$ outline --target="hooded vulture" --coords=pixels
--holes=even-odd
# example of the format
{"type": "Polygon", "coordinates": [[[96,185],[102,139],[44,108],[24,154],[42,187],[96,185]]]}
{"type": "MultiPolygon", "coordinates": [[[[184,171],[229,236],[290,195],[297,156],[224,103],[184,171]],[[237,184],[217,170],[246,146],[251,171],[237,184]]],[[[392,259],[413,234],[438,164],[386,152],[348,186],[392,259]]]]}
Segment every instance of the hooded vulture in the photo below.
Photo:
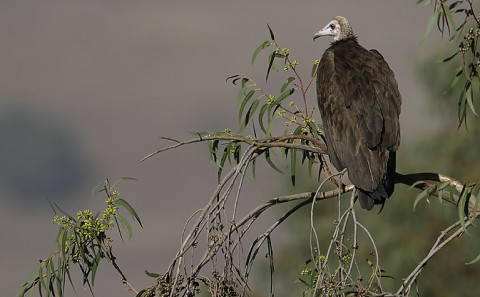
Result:
{"type": "Polygon", "coordinates": [[[376,203],[383,205],[386,199],[393,194],[396,162],[396,152],[399,146],[400,138],[399,116],[401,107],[401,98],[394,74],[380,53],[376,49],[368,50],[359,44],[347,19],[343,17],[337,16],[322,29],[315,34],[313,39],[323,36],[333,36],[334,41],[321,58],[317,72],[317,98],[324,129],[325,140],[327,145],[330,162],[340,171],[346,168],[349,179],[355,187],[362,208],[371,210],[376,203]]]}

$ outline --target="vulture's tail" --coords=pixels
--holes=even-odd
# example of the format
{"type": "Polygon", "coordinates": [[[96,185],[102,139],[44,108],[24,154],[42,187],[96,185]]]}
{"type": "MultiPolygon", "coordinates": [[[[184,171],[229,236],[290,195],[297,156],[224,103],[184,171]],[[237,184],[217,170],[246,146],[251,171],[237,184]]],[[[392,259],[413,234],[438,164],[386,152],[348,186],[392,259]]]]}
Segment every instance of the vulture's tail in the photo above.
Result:
{"type": "Polygon", "coordinates": [[[373,192],[368,192],[361,189],[357,188],[358,192],[357,193],[360,204],[363,209],[371,210],[375,204],[382,204],[382,209],[386,199],[390,197],[394,190],[395,181],[396,159],[396,152],[390,152],[387,164],[387,171],[384,179],[373,192]]]}

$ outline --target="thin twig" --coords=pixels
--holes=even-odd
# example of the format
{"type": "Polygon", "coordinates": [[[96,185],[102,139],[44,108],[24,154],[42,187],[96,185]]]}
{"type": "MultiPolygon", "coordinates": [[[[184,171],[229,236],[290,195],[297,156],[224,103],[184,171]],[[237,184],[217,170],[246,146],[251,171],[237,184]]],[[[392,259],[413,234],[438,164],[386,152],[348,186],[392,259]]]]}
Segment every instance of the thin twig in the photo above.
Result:
{"type": "Polygon", "coordinates": [[[469,220],[465,222],[464,226],[460,226],[461,224],[459,220],[441,232],[439,236],[427,255],[415,268],[405,280],[399,289],[396,294],[399,295],[408,295],[409,292],[412,285],[420,274],[423,269],[427,264],[430,259],[437,253],[447,244],[457,237],[463,234],[468,227],[473,224],[469,220]],[[451,234],[448,238],[444,239],[454,228],[458,228],[455,232],[451,234]]]}
{"type": "Polygon", "coordinates": [[[127,289],[137,294],[138,294],[138,292],[128,280],[125,275],[116,262],[116,258],[113,254],[111,250],[111,246],[107,245],[108,253],[107,251],[108,258],[111,262],[113,266],[119,274],[120,274],[122,283],[123,283],[129,288],[127,289]]]}
{"type": "Polygon", "coordinates": [[[142,158],[141,161],[142,162],[160,153],[186,145],[213,140],[226,141],[231,141],[243,143],[260,148],[288,148],[297,149],[320,154],[326,154],[326,147],[324,143],[318,139],[307,135],[297,134],[299,135],[288,135],[280,137],[274,137],[267,139],[254,139],[242,136],[234,136],[227,133],[220,135],[216,135],[213,132],[212,135],[204,136],[184,141],[175,140],[176,144],[162,148],[142,158]],[[291,139],[306,140],[315,145],[304,145],[286,142],[288,140],[293,140],[291,139]]]}

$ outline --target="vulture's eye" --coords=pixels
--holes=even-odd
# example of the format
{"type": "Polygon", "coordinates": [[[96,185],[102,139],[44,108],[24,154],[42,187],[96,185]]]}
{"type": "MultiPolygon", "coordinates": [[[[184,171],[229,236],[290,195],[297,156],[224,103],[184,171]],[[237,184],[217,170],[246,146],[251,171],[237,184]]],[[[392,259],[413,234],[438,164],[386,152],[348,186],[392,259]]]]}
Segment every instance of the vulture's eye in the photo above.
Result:
{"type": "Polygon", "coordinates": [[[330,24],[329,27],[329,28],[333,30],[334,28],[335,30],[335,25],[334,24],[330,24]]]}

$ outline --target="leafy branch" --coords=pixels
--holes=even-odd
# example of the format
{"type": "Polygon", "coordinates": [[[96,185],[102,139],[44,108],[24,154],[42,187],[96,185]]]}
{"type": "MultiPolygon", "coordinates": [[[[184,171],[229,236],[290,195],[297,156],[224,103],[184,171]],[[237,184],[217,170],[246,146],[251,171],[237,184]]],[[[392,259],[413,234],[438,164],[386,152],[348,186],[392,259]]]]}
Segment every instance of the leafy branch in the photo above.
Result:
{"type": "Polygon", "coordinates": [[[93,214],[89,209],[77,212],[75,218],[64,211],[57,205],[53,203],[52,208],[55,214],[53,221],[60,228],[56,240],[59,249],[45,259],[40,261],[35,273],[36,277],[32,280],[25,283],[19,291],[19,296],[23,296],[34,287],[38,287],[39,295],[56,296],[64,296],[66,281],[75,289],[70,272],[72,266],[78,266],[83,276],[83,285],[88,287],[92,295],[97,269],[102,259],[108,259],[121,276],[123,283],[127,285],[128,289],[136,293],[136,291],[118,265],[112,250],[112,239],[106,235],[116,226],[122,239],[123,237],[120,226],[126,229],[130,238],[132,234],[131,226],[127,219],[119,214],[119,207],[123,208],[142,226],[139,216],[130,204],[119,196],[119,192],[112,189],[118,184],[132,178],[123,178],[111,185],[106,179],[102,190],[107,197],[105,210],[101,213],[93,214]]]}
{"type": "MultiPolygon", "coordinates": [[[[456,42],[457,46],[453,50],[454,52],[442,60],[443,63],[455,63],[457,67],[449,88],[451,89],[457,86],[461,86],[461,90],[458,99],[458,113],[459,127],[463,124],[467,125],[467,106],[472,113],[476,116],[478,115],[475,105],[478,97],[480,93],[480,78],[478,70],[480,66],[480,54],[478,46],[480,33],[480,11],[475,11],[472,0],[460,1],[434,0],[434,9],[424,34],[424,38],[430,33],[435,23],[442,36],[448,32],[449,38],[449,42],[456,42]],[[463,19],[458,26],[455,22],[455,19],[463,19]]],[[[431,0],[421,0],[416,3],[431,3],[431,0]]]]}

